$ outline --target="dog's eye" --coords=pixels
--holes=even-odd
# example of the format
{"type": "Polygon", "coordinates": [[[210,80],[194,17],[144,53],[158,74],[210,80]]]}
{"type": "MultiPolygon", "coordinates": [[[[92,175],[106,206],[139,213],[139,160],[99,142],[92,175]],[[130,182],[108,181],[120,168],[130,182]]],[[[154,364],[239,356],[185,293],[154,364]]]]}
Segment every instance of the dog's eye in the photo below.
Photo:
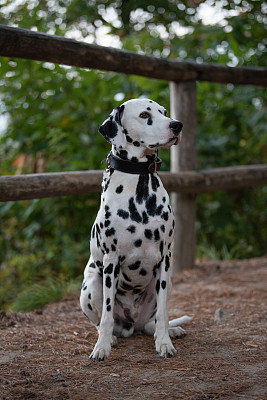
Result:
{"type": "Polygon", "coordinates": [[[143,112],[141,113],[140,113],[139,117],[145,119],[150,118],[150,114],[147,112],[143,112]]]}
{"type": "Polygon", "coordinates": [[[167,116],[167,110],[164,110],[164,116],[167,116]]]}

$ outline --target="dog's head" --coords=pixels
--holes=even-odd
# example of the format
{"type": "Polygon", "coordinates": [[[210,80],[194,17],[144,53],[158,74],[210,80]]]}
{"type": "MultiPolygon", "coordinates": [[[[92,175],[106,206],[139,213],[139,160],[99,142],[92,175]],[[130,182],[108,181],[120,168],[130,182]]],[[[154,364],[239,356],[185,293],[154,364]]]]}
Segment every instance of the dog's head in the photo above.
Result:
{"type": "Polygon", "coordinates": [[[128,146],[144,147],[151,151],[160,147],[169,148],[173,145],[178,144],[181,138],[181,133],[183,125],[180,121],[168,118],[166,109],[154,101],[147,99],[132,99],[115,108],[110,115],[99,128],[99,132],[103,135],[105,139],[113,145],[123,150],[128,146]]]}

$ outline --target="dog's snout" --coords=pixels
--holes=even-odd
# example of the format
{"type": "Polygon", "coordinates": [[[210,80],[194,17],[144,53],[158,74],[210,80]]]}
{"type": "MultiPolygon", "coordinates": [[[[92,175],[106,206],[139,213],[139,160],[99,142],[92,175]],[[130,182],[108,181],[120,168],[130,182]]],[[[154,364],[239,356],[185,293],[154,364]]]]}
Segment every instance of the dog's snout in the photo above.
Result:
{"type": "Polygon", "coordinates": [[[181,132],[183,125],[180,121],[174,120],[172,121],[171,121],[169,126],[172,131],[176,134],[179,134],[181,132]]]}

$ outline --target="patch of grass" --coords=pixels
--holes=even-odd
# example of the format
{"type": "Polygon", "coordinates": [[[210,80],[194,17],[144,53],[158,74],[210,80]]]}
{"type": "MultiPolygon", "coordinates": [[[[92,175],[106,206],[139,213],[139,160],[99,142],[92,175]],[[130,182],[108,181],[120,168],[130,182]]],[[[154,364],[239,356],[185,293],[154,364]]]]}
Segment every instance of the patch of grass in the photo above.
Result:
{"type": "Polygon", "coordinates": [[[68,280],[56,279],[49,276],[46,280],[28,285],[22,290],[11,304],[8,311],[17,312],[28,312],[42,307],[49,303],[59,301],[65,296],[79,291],[81,286],[82,279],[81,277],[74,279],[68,280]]]}
{"type": "Polygon", "coordinates": [[[197,246],[196,253],[196,257],[201,259],[204,260],[213,260],[217,259],[222,260],[231,260],[235,259],[233,252],[229,251],[229,250],[225,244],[221,249],[216,248],[214,245],[208,245],[208,243],[204,243],[202,244],[197,246]]]}

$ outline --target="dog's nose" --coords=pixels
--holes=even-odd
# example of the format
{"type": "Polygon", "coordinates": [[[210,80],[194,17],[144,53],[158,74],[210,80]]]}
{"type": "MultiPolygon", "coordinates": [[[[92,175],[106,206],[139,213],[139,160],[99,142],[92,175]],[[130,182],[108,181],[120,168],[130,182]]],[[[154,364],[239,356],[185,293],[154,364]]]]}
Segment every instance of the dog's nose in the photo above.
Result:
{"type": "Polygon", "coordinates": [[[174,120],[172,121],[171,121],[169,125],[170,129],[175,133],[173,134],[177,134],[177,135],[181,132],[183,125],[180,121],[174,120]]]}

